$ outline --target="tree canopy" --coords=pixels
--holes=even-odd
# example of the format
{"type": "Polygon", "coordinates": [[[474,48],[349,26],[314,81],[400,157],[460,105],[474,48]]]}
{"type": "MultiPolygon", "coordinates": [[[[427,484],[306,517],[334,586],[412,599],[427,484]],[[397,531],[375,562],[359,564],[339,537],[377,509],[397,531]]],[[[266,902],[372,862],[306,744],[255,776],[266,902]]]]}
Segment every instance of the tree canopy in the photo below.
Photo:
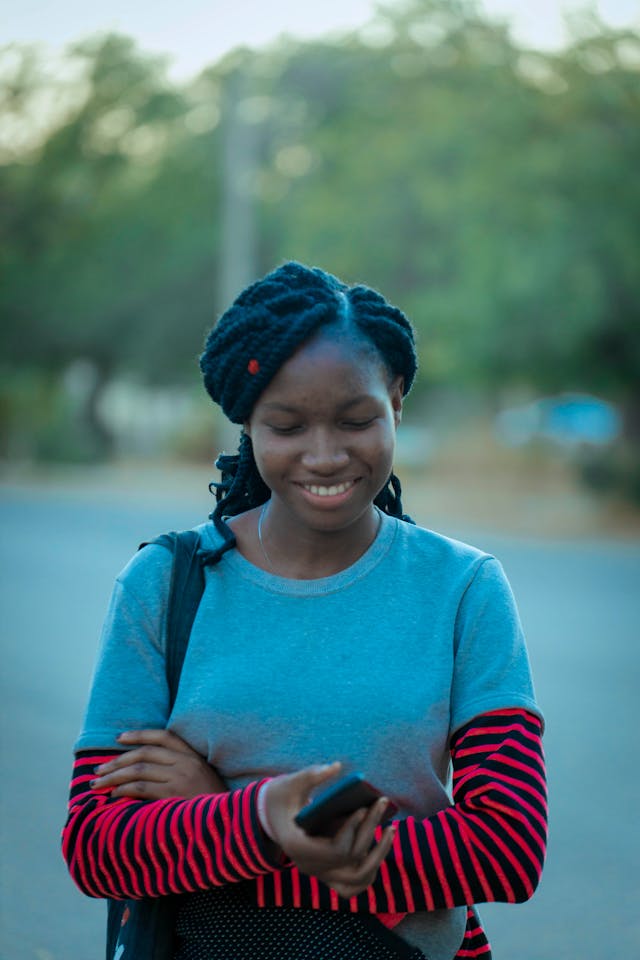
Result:
{"type": "MultiPolygon", "coordinates": [[[[513,383],[541,390],[586,389],[621,402],[628,411],[628,430],[640,434],[640,236],[640,36],[592,22],[559,54],[526,50],[516,44],[505,27],[482,17],[474,3],[415,0],[381,9],[376,24],[335,41],[281,42],[263,51],[237,50],[182,88],[169,82],[164,60],[143,54],[127,36],[107,35],[79,43],[67,53],[76,79],[58,78],[27,48],[10,47],[0,55],[1,100],[13,134],[0,148],[2,361],[7,371],[39,371],[53,379],[81,357],[96,370],[96,390],[124,372],[150,383],[185,382],[194,376],[194,357],[231,287],[289,257],[320,265],[347,279],[376,285],[410,315],[419,332],[422,386],[473,384],[492,392],[513,383]]],[[[0,416],[10,420],[6,398],[0,416]]]]}

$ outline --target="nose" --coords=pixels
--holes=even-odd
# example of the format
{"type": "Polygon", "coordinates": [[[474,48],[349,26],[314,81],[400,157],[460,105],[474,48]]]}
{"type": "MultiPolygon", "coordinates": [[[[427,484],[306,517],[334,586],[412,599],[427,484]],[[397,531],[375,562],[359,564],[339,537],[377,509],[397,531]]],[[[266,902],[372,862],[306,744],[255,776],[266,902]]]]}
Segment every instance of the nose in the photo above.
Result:
{"type": "Polygon", "coordinates": [[[323,429],[319,429],[309,432],[308,437],[309,442],[302,454],[302,463],[305,468],[317,474],[330,477],[349,463],[349,455],[344,445],[344,438],[334,432],[323,429]]]}

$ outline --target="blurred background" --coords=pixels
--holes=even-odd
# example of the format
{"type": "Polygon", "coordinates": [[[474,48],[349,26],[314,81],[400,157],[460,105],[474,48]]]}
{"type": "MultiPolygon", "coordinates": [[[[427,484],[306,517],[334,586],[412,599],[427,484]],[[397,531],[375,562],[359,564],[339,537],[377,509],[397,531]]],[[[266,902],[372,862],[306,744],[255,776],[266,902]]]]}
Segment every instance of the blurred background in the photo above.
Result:
{"type": "Polygon", "coordinates": [[[166,529],[198,523],[211,508],[207,489],[214,453],[236,441],[201,389],[196,361],[207,330],[243,285],[288,258],[298,259],[378,288],[408,314],[417,328],[421,368],[400,429],[398,459],[407,509],[422,523],[499,553],[513,582],[527,628],[542,706],[547,710],[549,759],[555,796],[549,866],[541,889],[531,905],[486,910],[496,959],[626,958],[640,951],[637,899],[637,775],[618,790],[619,769],[637,744],[632,686],[640,678],[637,649],[640,483],[640,9],[628,0],[583,4],[546,0],[525,11],[515,0],[410,0],[325,2],[315,10],[291,2],[157,3],[86,5],[64,0],[53,11],[34,0],[5,13],[0,35],[0,492],[4,655],[2,769],[3,912],[0,916],[0,956],[5,960],[95,960],[102,955],[103,905],[84,902],[67,881],[56,850],[70,758],[111,581],[139,541],[166,529]]]}

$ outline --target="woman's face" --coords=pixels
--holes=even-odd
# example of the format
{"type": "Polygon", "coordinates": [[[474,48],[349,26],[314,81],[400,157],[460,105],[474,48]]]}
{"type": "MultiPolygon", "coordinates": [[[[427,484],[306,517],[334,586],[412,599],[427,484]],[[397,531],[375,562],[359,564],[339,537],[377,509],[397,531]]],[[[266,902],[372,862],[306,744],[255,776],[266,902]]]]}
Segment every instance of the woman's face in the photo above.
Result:
{"type": "Polygon", "coordinates": [[[387,481],[392,469],[396,430],[401,414],[403,380],[399,376],[390,383],[386,370],[373,351],[366,346],[321,335],[299,349],[283,366],[259,398],[244,429],[251,437],[256,464],[263,479],[272,492],[270,509],[292,532],[344,530],[370,512],[372,501],[387,481]]]}

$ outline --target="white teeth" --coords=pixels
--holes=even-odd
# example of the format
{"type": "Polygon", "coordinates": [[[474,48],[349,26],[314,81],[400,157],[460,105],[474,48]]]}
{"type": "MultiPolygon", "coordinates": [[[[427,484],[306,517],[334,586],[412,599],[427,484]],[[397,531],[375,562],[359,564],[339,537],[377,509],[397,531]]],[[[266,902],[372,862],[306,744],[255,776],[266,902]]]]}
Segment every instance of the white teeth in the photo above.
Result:
{"type": "Polygon", "coordinates": [[[327,486],[311,485],[304,485],[306,489],[314,495],[327,497],[328,496],[333,496],[344,493],[353,485],[353,480],[336,485],[327,486]]]}

